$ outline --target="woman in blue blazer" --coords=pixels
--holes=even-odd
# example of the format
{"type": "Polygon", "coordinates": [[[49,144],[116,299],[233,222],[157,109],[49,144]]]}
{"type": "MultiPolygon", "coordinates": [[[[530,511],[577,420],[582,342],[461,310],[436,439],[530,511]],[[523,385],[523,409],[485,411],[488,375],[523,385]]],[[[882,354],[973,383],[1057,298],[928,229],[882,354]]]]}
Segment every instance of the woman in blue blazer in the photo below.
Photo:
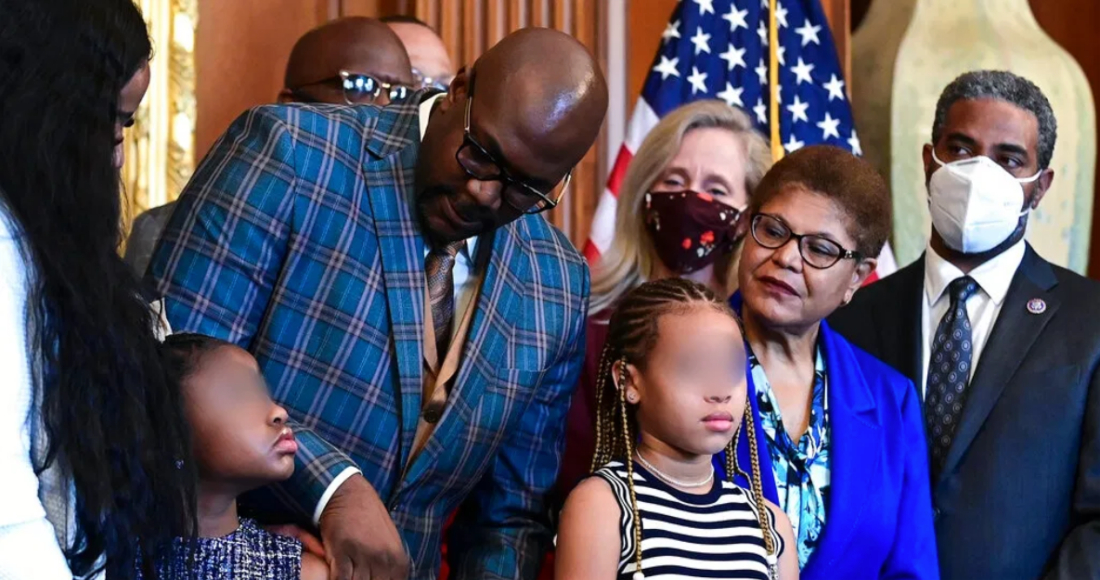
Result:
{"type": "MultiPolygon", "coordinates": [[[[739,263],[740,292],[730,300],[743,319],[750,364],[750,403],[756,417],[761,473],[775,475],[764,479],[765,494],[786,511],[794,529],[803,579],[938,579],[925,435],[918,394],[909,380],[830,330],[823,319],[848,300],[873,271],[891,225],[887,184],[869,165],[844,150],[824,145],[797,150],[775,165],[760,184],[749,208],[750,228],[739,263]]],[[[749,473],[748,437],[739,437],[738,466],[749,473]]]]}

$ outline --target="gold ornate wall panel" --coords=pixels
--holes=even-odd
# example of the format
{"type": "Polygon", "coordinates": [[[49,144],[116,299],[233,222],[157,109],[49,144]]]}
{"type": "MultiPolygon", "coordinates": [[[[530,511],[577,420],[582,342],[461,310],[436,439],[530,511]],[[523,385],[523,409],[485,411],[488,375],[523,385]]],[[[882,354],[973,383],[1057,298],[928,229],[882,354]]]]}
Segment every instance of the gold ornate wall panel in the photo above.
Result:
{"type": "Polygon", "coordinates": [[[194,167],[196,114],[197,108],[195,89],[196,73],[194,55],[198,5],[196,0],[136,0],[146,19],[154,49],[149,90],[136,115],[134,126],[127,130],[125,145],[126,161],[121,174],[126,195],[125,219],[127,230],[131,220],[144,210],[174,200],[190,177],[194,167]]]}

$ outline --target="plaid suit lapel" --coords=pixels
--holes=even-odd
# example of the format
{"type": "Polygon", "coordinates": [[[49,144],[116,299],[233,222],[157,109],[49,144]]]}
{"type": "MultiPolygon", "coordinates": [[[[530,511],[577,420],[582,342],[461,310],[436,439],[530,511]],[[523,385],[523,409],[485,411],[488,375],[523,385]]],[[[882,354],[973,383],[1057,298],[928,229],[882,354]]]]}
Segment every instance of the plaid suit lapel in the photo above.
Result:
{"type": "MultiPolygon", "coordinates": [[[[534,254],[522,219],[497,230],[493,238],[493,246],[475,313],[463,352],[462,361],[444,414],[425,448],[430,449],[432,438],[442,442],[465,441],[464,431],[473,418],[487,383],[496,380],[495,370],[515,365],[515,336],[513,322],[523,315],[525,308],[531,308],[524,289],[534,283],[530,270],[534,254]]],[[[413,483],[438,459],[432,452],[422,452],[414,460],[404,482],[413,483]]]]}
{"type": "Polygon", "coordinates": [[[407,105],[383,108],[366,147],[373,154],[365,166],[367,189],[380,250],[389,317],[398,367],[400,390],[401,447],[398,465],[405,465],[412,447],[421,406],[421,392],[423,377],[423,347],[422,342],[424,318],[423,308],[426,285],[423,261],[424,243],[409,201],[414,183],[414,173],[418,150],[419,132],[416,100],[407,105]]]}

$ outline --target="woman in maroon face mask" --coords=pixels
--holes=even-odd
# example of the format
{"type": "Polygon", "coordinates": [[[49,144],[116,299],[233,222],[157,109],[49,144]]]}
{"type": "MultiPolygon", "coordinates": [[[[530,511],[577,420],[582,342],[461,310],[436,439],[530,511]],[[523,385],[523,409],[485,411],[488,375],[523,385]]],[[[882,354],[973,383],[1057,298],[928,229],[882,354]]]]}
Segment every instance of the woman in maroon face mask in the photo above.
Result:
{"type": "Polygon", "coordinates": [[[610,314],[621,297],[646,281],[679,276],[707,285],[722,298],[736,291],[736,256],[747,225],[739,219],[755,188],[772,164],[768,141],[753,128],[749,115],[718,100],[706,100],[685,105],[665,116],[649,133],[632,160],[619,192],[614,242],[593,269],[592,291],[587,329],[586,361],[567,421],[566,449],[557,489],[562,499],[589,470],[594,446],[593,426],[595,382],[599,357],[605,341],[610,314]]]}

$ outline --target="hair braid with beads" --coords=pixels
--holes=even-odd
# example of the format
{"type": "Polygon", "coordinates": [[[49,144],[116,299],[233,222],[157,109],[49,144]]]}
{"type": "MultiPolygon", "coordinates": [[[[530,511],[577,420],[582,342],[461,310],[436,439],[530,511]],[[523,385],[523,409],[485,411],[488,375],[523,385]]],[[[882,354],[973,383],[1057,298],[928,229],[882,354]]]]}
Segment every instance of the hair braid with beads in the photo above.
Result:
{"type": "MultiPolygon", "coordinates": [[[[600,357],[596,389],[596,447],[591,467],[593,472],[615,459],[623,460],[627,473],[627,482],[633,513],[636,579],[644,578],[642,571],[642,524],[634,485],[633,454],[638,435],[634,407],[627,404],[626,389],[627,364],[644,370],[646,362],[658,339],[658,320],[663,315],[685,313],[696,308],[710,308],[729,315],[742,325],[735,313],[706,286],[681,278],[669,278],[643,284],[625,295],[610,319],[607,340],[600,357]],[[613,377],[617,369],[622,387],[617,387],[613,377]]],[[[736,462],[737,436],[727,444],[725,472],[731,482],[737,472],[749,480],[767,555],[775,555],[778,548],[771,533],[775,522],[764,502],[754,420],[751,405],[746,404],[743,425],[749,436],[752,476],[748,476],[741,471],[736,462]]]]}

